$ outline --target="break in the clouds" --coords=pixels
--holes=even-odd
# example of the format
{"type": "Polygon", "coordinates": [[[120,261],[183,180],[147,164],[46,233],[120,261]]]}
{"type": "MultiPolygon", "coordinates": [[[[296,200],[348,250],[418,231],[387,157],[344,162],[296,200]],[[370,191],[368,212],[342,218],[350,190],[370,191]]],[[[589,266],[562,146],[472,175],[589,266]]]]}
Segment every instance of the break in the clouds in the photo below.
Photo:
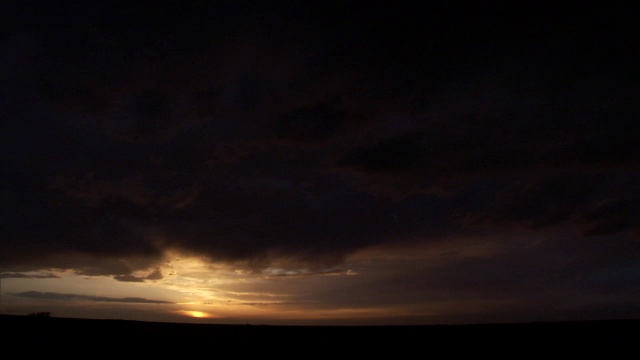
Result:
{"type": "Polygon", "coordinates": [[[188,6],[172,2],[119,5],[43,2],[28,11],[17,3],[2,4],[4,24],[0,39],[2,201],[0,266],[6,271],[70,269],[87,276],[110,276],[125,283],[159,280],[164,275],[157,269],[169,250],[227,263],[273,276],[341,273],[349,256],[373,247],[392,247],[400,242],[437,243],[446,239],[518,229],[528,234],[555,228],[572,229],[566,236],[587,247],[594,241],[618,242],[637,258],[640,147],[634,59],[633,13],[614,6],[608,9],[518,6],[506,9],[476,4],[459,11],[453,6],[355,2],[344,3],[266,4],[226,2],[188,6]]]}
{"type": "Polygon", "coordinates": [[[129,303],[141,303],[164,304],[172,304],[171,302],[133,297],[117,298],[96,296],[92,296],[76,294],[72,294],[49,292],[27,291],[26,292],[16,293],[11,295],[22,297],[43,300],[77,301],[104,302],[129,303]]]}

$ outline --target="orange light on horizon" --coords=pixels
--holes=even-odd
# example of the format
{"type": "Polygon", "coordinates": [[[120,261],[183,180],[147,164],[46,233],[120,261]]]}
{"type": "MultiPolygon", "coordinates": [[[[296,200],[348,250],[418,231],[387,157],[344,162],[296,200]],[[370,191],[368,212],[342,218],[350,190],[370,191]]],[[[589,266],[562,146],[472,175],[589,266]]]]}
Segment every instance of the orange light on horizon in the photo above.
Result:
{"type": "Polygon", "coordinates": [[[180,312],[190,317],[197,318],[210,318],[214,317],[214,316],[208,313],[200,311],[187,310],[183,310],[180,312]]]}

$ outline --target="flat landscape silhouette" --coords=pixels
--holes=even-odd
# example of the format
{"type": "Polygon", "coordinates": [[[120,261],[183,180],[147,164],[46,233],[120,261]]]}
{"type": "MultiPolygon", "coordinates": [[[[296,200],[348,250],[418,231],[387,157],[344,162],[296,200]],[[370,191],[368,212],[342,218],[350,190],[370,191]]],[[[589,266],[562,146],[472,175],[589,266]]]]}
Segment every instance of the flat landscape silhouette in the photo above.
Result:
{"type": "Polygon", "coordinates": [[[640,336],[640,320],[617,320],[490,324],[402,326],[291,326],[170,323],[121,320],[80,319],[37,316],[0,315],[0,325],[4,331],[3,338],[8,345],[14,340],[27,340],[35,344],[51,347],[64,347],[70,344],[80,344],[84,346],[107,346],[112,350],[120,347],[130,349],[138,347],[161,347],[166,350],[171,350],[204,346],[215,346],[219,349],[249,352],[290,349],[302,349],[306,352],[322,353],[337,350],[358,350],[363,352],[392,351],[398,354],[414,351],[447,350],[451,351],[495,349],[501,351],[514,346],[523,346],[532,351],[567,349],[609,348],[613,351],[621,350],[626,346],[632,346],[640,336]]]}

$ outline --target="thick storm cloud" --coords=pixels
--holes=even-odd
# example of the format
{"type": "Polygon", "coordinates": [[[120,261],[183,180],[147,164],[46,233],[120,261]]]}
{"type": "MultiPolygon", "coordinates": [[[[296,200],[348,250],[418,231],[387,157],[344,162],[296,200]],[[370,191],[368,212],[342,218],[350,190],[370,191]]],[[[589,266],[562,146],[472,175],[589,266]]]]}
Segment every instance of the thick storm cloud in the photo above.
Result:
{"type": "MultiPolygon", "coordinates": [[[[640,152],[636,81],[631,81],[638,55],[627,52],[636,42],[629,31],[636,19],[623,9],[572,8],[561,4],[558,9],[494,8],[478,4],[456,12],[454,4],[419,7],[412,3],[342,2],[328,6],[322,3],[256,3],[239,1],[184,7],[178,2],[85,5],[42,1],[29,12],[16,2],[4,3],[0,49],[2,230],[0,266],[7,269],[69,268],[84,274],[109,274],[121,281],[145,281],[133,271],[150,268],[169,249],[263,269],[281,257],[317,267],[336,266],[357,250],[401,241],[438,242],[453,236],[520,226],[531,232],[555,226],[570,226],[581,242],[597,235],[637,239],[640,152]],[[70,260],[87,256],[103,260],[90,266],[70,260]],[[130,256],[138,259],[136,264],[117,261],[130,256]]],[[[493,271],[480,264],[465,264],[474,274],[493,271]]]]}

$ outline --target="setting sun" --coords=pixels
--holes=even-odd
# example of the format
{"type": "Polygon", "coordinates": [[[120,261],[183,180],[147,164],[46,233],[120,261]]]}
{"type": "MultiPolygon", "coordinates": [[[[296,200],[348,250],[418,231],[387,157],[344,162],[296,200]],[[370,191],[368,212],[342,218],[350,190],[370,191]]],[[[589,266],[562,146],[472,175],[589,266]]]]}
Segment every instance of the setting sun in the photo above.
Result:
{"type": "Polygon", "coordinates": [[[190,317],[197,318],[208,318],[213,317],[209,314],[204,312],[198,311],[193,311],[183,310],[182,313],[185,314],[190,317]]]}

